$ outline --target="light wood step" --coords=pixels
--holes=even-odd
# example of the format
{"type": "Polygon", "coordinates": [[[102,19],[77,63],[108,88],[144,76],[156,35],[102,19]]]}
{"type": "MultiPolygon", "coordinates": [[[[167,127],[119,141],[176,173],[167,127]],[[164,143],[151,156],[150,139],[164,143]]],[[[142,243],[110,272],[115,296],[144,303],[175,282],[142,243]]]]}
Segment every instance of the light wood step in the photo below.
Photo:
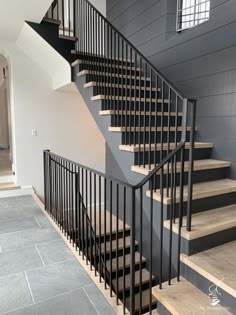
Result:
{"type": "MultiPolygon", "coordinates": [[[[123,270],[124,265],[126,270],[128,267],[129,269],[131,262],[131,256],[130,254],[126,254],[125,257],[125,266],[124,263],[124,258],[123,256],[119,256],[118,259],[118,270],[123,270]]],[[[112,261],[112,270],[113,272],[116,271],[117,267],[117,263],[116,258],[113,258],[112,261]]],[[[140,253],[136,252],[135,253],[135,264],[139,264],[140,262],[140,253]]],[[[110,270],[110,263],[111,262],[107,261],[107,268],[109,272],[110,270]]],[[[146,258],[142,256],[142,264],[146,262],[146,258]]]]}
{"type": "Polygon", "coordinates": [[[21,187],[12,182],[9,183],[0,183],[0,191],[9,190],[19,189],[21,187]]]}
{"type": "MultiPolygon", "coordinates": [[[[153,112],[148,111],[144,112],[145,111],[132,111],[126,110],[128,111],[122,110],[102,110],[104,111],[99,111],[99,115],[103,116],[114,115],[136,115],[136,117],[141,116],[154,116],[175,117],[177,116],[177,114],[176,112],[172,112],[168,113],[169,112],[162,112],[164,113],[159,112],[151,111],[153,112]]],[[[178,112],[178,116],[182,117],[182,113],[180,112],[178,112]]]]}
{"type": "Polygon", "coordinates": [[[76,37],[71,36],[67,35],[59,34],[59,38],[62,39],[73,41],[75,42],[77,39],[76,37]]]}
{"type": "MultiPolygon", "coordinates": [[[[107,72],[91,71],[87,70],[83,70],[78,73],[77,72],[77,77],[80,77],[86,75],[92,75],[107,76],[114,78],[130,79],[135,80],[140,80],[140,77],[138,76],[134,76],[119,74],[111,73],[107,72]]],[[[141,80],[144,81],[150,81],[150,78],[141,77],[141,80]]]]}
{"type": "MultiPolygon", "coordinates": [[[[144,127],[146,128],[142,127],[110,127],[107,129],[111,132],[140,132],[138,131],[142,132],[146,131],[146,132],[150,131],[155,132],[155,131],[159,132],[163,131],[164,132],[174,132],[176,131],[176,127],[144,127]]],[[[179,131],[182,131],[183,128],[181,127],[177,127],[178,132],[179,131]]],[[[187,131],[190,131],[191,129],[191,127],[186,127],[187,131]]],[[[197,131],[197,128],[196,129],[197,131]]]]}
{"type": "MultiPolygon", "coordinates": [[[[142,301],[143,309],[147,308],[149,305],[149,301],[150,301],[149,297],[150,293],[150,290],[145,290],[143,291],[142,292],[142,301]]],[[[135,307],[135,313],[138,312],[139,312],[140,306],[140,296],[138,292],[136,295],[135,293],[134,303],[135,307]]],[[[129,309],[130,303],[130,297],[129,297],[125,300],[125,304],[128,309],[129,309]]],[[[156,299],[152,294],[152,305],[155,306],[156,306],[157,301],[156,299]]]]}
{"type": "Polygon", "coordinates": [[[97,87],[95,86],[102,87],[109,87],[119,89],[125,89],[123,88],[130,90],[139,90],[143,91],[145,90],[149,92],[152,91],[152,92],[161,91],[161,89],[159,88],[143,87],[143,86],[119,84],[113,83],[108,83],[92,81],[84,84],[84,88],[97,87]]]}
{"type": "MultiPolygon", "coordinates": [[[[88,52],[78,51],[74,49],[72,49],[71,52],[71,54],[86,56],[96,57],[99,58],[111,61],[117,61],[119,62],[123,60],[123,62],[125,62],[130,63],[131,61],[130,59],[122,58],[116,58],[112,57],[111,59],[111,57],[107,58],[107,57],[101,54],[97,54],[88,52]]],[[[134,62],[133,60],[132,62],[134,62]]]]}
{"type": "MultiPolygon", "coordinates": [[[[117,245],[116,240],[112,240],[112,252],[115,252],[116,250],[122,250],[124,248],[123,243],[123,238],[119,238],[121,239],[118,239],[118,249],[117,249],[117,245]]],[[[126,239],[125,244],[125,248],[130,248],[131,244],[131,239],[128,235],[125,239],[126,239]]],[[[110,253],[110,241],[107,241],[106,244],[106,253],[110,253]]],[[[101,245],[101,253],[104,254],[105,252],[105,245],[103,242],[101,245]]],[[[135,242],[136,246],[138,243],[136,240],[135,242]]]]}
{"type": "Polygon", "coordinates": [[[44,16],[43,21],[55,24],[60,25],[61,23],[61,21],[56,19],[45,17],[44,16]]]}
{"type": "Polygon", "coordinates": [[[195,271],[200,274],[211,282],[215,284],[229,294],[235,298],[236,298],[236,261],[236,240],[217,247],[196,254],[189,257],[181,253],[181,261],[195,271]]]}
{"type": "MultiPolygon", "coordinates": [[[[142,275],[142,284],[144,285],[149,283],[150,279],[150,272],[147,270],[143,268],[141,271],[142,275]]],[[[125,290],[127,290],[130,288],[131,284],[131,276],[130,274],[126,274],[125,277],[125,290]]],[[[134,280],[135,286],[139,286],[140,284],[140,273],[139,271],[135,271],[134,274],[135,282],[134,280]]],[[[123,277],[119,277],[118,280],[118,294],[123,292],[123,277]]],[[[117,292],[116,282],[115,278],[113,281],[113,285],[117,292]]],[[[154,278],[156,277],[152,276],[152,280],[154,280],[154,278]]]]}
{"type": "Polygon", "coordinates": [[[139,68],[132,67],[124,65],[114,64],[109,64],[109,60],[108,58],[108,63],[101,62],[97,61],[89,60],[85,60],[77,59],[70,65],[73,67],[80,64],[87,64],[91,65],[102,66],[109,69],[109,68],[118,69],[124,69],[130,71],[135,71],[140,72],[141,69],[139,68]]]}
{"type": "Polygon", "coordinates": [[[137,102],[156,103],[154,102],[160,103],[164,102],[163,103],[167,104],[169,103],[168,99],[163,99],[165,100],[159,99],[151,98],[153,99],[148,98],[132,97],[125,96],[121,96],[103,95],[95,95],[97,96],[92,96],[91,99],[92,101],[107,100],[120,101],[137,102]]]}
{"type": "MultiPolygon", "coordinates": [[[[236,192],[236,180],[226,179],[223,179],[214,181],[207,182],[203,182],[195,184],[193,184],[193,200],[201,199],[205,198],[212,197],[229,193],[236,192]]],[[[168,198],[166,193],[167,193],[166,189],[164,189],[164,193],[163,200],[164,204],[169,205],[172,201],[170,196],[170,194],[168,198]]],[[[161,197],[159,189],[155,192],[153,192],[153,199],[160,202],[161,201],[161,197]]],[[[185,201],[187,201],[188,195],[188,186],[184,186],[184,190],[183,199],[185,201]]],[[[177,187],[176,192],[176,202],[180,201],[179,200],[179,187],[177,187]]],[[[150,191],[146,192],[147,197],[150,197],[150,191]]]]}
{"type": "MultiPolygon", "coordinates": [[[[197,213],[192,215],[192,227],[191,231],[186,231],[186,216],[183,217],[183,227],[181,231],[181,236],[188,240],[193,240],[199,238],[235,227],[236,227],[236,204],[224,207],[206,211],[197,213]]],[[[178,223],[179,221],[177,217],[175,224],[173,222],[173,232],[178,234],[178,223]]],[[[170,228],[170,224],[169,220],[164,222],[164,227],[168,229],[170,228]]]]}
{"type": "MultiPolygon", "coordinates": [[[[194,171],[210,170],[212,169],[227,168],[229,167],[233,164],[230,162],[217,160],[211,159],[205,159],[201,160],[195,160],[194,163],[194,171]]],[[[147,175],[154,169],[154,165],[150,165],[150,169],[148,165],[144,167],[135,165],[131,167],[132,171],[143,175],[147,175]]],[[[187,160],[184,164],[184,171],[187,172],[189,171],[189,163],[187,160]]],[[[177,161],[176,172],[179,173],[181,169],[181,163],[177,161]]],[[[163,174],[164,173],[165,175],[167,172],[167,165],[165,165],[163,174]]],[[[169,171],[171,171],[171,165],[169,165],[169,171]]]]}
{"type": "Polygon", "coordinates": [[[172,280],[172,285],[170,286],[166,283],[163,284],[163,288],[161,291],[158,286],[157,286],[152,289],[153,294],[160,303],[173,315],[191,315],[189,314],[198,315],[213,315],[211,314],[227,315],[232,314],[222,307],[223,306],[218,305],[212,309],[209,297],[199,290],[199,289],[183,278],[182,277],[180,282],[175,281],[177,280],[172,280]]]}
{"type": "MultiPolygon", "coordinates": [[[[155,150],[160,151],[161,149],[161,144],[151,144],[149,147],[149,144],[146,144],[145,146],[142,144],[138,145],[120,145],[119,148],[120,150],[133,153],[137,152],[150,151],[148,150],[155,151],[155,150]]],[[[209,149],[213,148],[213,144],[211,143],[195,142],[194,144],[194,148],[197,149],[209,149]]],[[[169,150],[173,150],[176,148],[176,144],[175,143],[171,143],[168,145],[167,143],[163,143],[163,150],[167,150],[169,147],[169,150]]],[[[189,149],[190,147],[190,143],[187,142],[185,145],[185,149],[189,149]]]]}

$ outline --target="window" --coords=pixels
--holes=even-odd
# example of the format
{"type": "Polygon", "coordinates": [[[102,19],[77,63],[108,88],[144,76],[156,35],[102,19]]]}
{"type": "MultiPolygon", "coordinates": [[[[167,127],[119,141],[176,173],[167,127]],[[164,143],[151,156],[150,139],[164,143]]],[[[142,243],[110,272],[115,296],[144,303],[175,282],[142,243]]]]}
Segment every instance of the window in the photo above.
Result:
{"type": "Polygon", "coordinates": [[[208,20],[209,20],[210,14],[210,0],[177,0],[177,31],[180,31],[186,29],[191,28],[208,20]]]}

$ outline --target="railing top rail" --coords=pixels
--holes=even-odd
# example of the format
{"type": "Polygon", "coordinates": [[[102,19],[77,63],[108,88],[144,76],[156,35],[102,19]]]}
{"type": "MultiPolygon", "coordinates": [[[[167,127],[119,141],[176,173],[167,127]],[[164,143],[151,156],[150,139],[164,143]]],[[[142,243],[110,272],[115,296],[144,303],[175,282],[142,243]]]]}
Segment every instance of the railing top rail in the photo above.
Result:
{"type": "Polygon", "coordinates": [[[184,147],[185,143],[185,141],[181,141],[176,148],[169,153],[149,174],[145,176],[143,180],[141,180],[138,184],[134,185],[131,184],[124,181],[122,181],[112,176],[108,175],[96,170],[83,165],[66,158],[63,157],[49,151],[50,150],[45,150],[44,152],[56,158],[59,158],[74,165],[84,169],[88,171],[92,172],[109,180],[111,180],[119,184],[136,190],[144,186],[160,169],[184,147]]]}
{"type": "Polygon", "coordinates": [[[163,81],[182,99],[184,99],[185,98],[183,94],[175,87],[173,85],[155,66],[130,42],[112,23],[100,12],[87,0],[81,0],[89,4],[89,6],[93,8],[96,13],[115,31],[136,53],[142,58],[163,81]]]}
{"type": "Polygon", "coordinates": [[[128,183],[111,176],[103,173],[99,171],[88,167],[79,163],[73,161],[69,159],[58,155],[48,150],[44,150],[44,152],[56,158],[63,159],[63,161],[65,161],[74,165],[80,168],[82,168],[86,170],[94,173],[99,176],[103,177],[109,180],[111,180],[121,185],[131,188],[133,188],[133,186],[132,185],[128,183]]]}

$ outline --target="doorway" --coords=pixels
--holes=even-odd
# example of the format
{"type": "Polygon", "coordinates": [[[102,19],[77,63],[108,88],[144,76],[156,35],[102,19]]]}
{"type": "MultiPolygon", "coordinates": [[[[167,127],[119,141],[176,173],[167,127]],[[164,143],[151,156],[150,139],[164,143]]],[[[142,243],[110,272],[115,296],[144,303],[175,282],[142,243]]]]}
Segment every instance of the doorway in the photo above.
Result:
{"type": "Polygon", "coordinates": [[[6,58],[2,55],[0,55],[0,183],[7,182],[14,182],[15,180],[13,164],[12,144],[11,115],[10,105],[9,78],[8,64],[6,58]]]}

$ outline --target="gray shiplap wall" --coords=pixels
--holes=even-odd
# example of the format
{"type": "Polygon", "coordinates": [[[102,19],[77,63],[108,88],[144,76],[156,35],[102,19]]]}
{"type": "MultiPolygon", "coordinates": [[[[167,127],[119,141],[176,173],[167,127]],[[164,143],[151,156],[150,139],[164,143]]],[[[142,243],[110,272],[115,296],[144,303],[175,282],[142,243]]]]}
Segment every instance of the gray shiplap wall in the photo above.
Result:
{"type": "Polygon", "coordinates": [[[180,33],[176,33],[175,28],[176,0],[107,0],[107,18],[160,70],[187,96],[198,99],[197,118],[198,132],[197,136],[199,141],[208,141],[214,143],[213,157],[224,160],[229,160],[234,163],[229,175],[236,179],[236,0],[211,0],[211,15],[209,21],[198,26],[180,33]]]}

